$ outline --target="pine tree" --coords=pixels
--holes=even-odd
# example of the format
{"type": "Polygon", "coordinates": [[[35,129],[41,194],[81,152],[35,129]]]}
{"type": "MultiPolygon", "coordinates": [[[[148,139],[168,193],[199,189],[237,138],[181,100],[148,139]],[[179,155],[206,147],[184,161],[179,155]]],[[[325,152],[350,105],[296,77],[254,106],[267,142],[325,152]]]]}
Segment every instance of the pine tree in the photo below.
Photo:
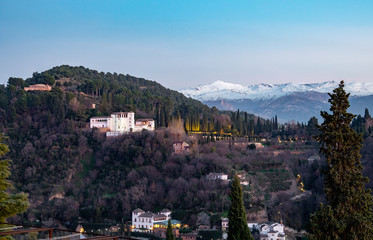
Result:
{"type": "Polygon", "coordinates": [[[175,238],[172,232],[172,226],[171,219],[169,219],[168,222],[167,230],[166,235],[166,240],[175,240],[175,238]]]}
{"type": "Polygon", "coordinates": [[[229,221],[229,229],[228,240],[253,240],[250,230],[247,223],[246,214],[245,209],[243,203],[243,196],[241,187],[240,182],[237,175],[235,175],[231,186],[231,193],[230,191],[231,204],[228,215],[229,221]]]}
{"type": "Polygon", "coordinates": [[[348,99],[349,95],[345,93],[343,80],[336,89],[330,94],[331,114],[324,111],[320,113],[324,119],[324,121],[319,128],[321,133],[317,138],[321,144],[320,152],[327,158],[327,165],[325,173],[325,183],[324,190],[326,194],[327,205],[323,207],[312,215],[310,220],[311,224],[309,235],[309,240],[329,240],[333,239],[364,240],[373,239],[373,212],[372,214],[373,200],[370,191],[365,188],[365,184],[369,181],[362,174],[363,167],[360,161],[360,156],[359,152],[362,145],[362,137],[350,128],[350,124],[354,115],[346,112],[349,105],[348,99]]]}
{"type": "MultiPolygon", "coordinates": [[[[27,195],[23,193],[11,194],[7,191],[13,186],[12,185],[7,178],[11,175],[10,170],[10,160],[0,160],[0,223],[5,223],[7,218],[23,212],[28,208],[28,204],[27,195]]],[[[5,137],[0,134],[0,158],[3,158],[9,150],[8,146],[2,143],[5,137]]]]}

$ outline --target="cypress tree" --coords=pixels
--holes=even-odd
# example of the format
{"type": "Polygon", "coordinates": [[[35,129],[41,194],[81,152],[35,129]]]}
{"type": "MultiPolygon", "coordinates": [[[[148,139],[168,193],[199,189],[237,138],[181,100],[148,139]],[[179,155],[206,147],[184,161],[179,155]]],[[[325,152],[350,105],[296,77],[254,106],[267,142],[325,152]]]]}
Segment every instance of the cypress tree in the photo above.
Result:
{"type": "Polygon", "coordinates": [[[365,108],[365,112],[364,116],[365,122],[366,120],[371,118],[371,116],[368,109],[369,108],[365,108]]]}
{"type": "Polygon", "coordinates": [[[231,186],[230,199],[231,197],[231,205],[228,213],[229,223],[229,229],[228,240],[254,240],[252,236],[249,228],[247,222],[245,209],[243,203],[243,196],[241,187],[240,182],[237,175],[235,175],[231,186]]]}
{"type": "Polygon", "coordinates": [[[186,132],[192,131],[191,130],[190,123],[190,119],[187,115],[185,122],[185,128],[186,132]]]}
{"type": "MultiPolygon", "coordinates": [[[[6,179],[11,175],[10,170],[10,160],[0,160],[0,223],[5,222],[7,218],[23,212],[28,208],[29,204],[27,199],[27,195],[23,193],[11,194],[7,191],[12,188],[12,184],[6,179]]],[[[2,143],[4,137],[0,134],[0,158],[3,158],[9,150],[8,146],[2,143]]]]}
{"type": "Polygon", "coordinates": [[[172,226],[171,219],[169,219],[168,222],[167,230],[166,235],[166,240],[175,240],[175,238],[172,232],[172,226]]]}
{"type": "Polygon", "coordinates": [[[349,95],[345,93],[343,80],[330,96],[329,102],[331,103],[330,114],[324,111],[320,112],[325,121],[319,126],[320,133],[316,139],[321,143],[320,152],[327,158],[327,166],[325,170],[325,180],[324,192],[326,193],[327,205],[322,207],[311,216],[310,223],[309,240],[334,240],[338,239],[355,240],[364,240],[373,239],[373,216],[372,212],[373,200],[369,190],[364,187],[369,180],[361,174],[363,169],[360,160],[361,156],[359,152],[362,146],[362,136],[351,129],[350,124],[355,115],[347,112],[349,105],[348,99],[349,95]]]}

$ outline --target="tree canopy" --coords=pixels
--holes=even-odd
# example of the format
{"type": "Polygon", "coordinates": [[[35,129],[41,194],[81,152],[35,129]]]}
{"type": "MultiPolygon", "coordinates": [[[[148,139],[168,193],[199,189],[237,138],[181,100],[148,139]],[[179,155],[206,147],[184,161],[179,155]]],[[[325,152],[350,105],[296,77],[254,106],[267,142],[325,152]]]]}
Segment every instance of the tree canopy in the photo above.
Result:
{"type": "MultiPolygon", "coordinates": [[[[7,178],[11,175],[10,170],[10,160],[0,160],[0,223],[4,223],[7,218],[23,212],[28,208],[28,204],[27,195],[23,193],[11,194],[7,191],[12,187],[12,185],[7,178]]],[[[2,142],[5,138],[0,134],[0,158],[3,158],[9,150],[8,146],[2,142]]]]}
{"type": "Polygon", "coordinates": [[[175,240],[175,237],[172,232],[172,226],[171,219],[169,219],[168,222],[167,230],[166,235],[166,240],[175,240]]]}
{"type": "Polygon", "coordinates": [[[343,80],[330,96],[329,102],[331,103],[330,112],[322,111],[321,114],[325,121],[319,126],[320,134],[317,139],[321,144],[320,152],[326,157],[327,163],[325,171],[325,184],[324,191],[326,195],[327,205],[322,207],[311,216],[311,223],[309,239],[313,240],[344,239],[352,240],[373,239],[373,216],[372,212],[373,200],[369,190],[364,187],[369,178],[363,177],[362,172],[363,168],[360,160],[361,156],[359,152],[362,146],[362,136],[351,129],[350,124],[355,115],[347,112],[349,105],[348,96],[350,95],[345,92],[343,80]]]}
{"type": "Polygon", "coordinates": [[[228,240],[253,240],[250,230],[248,226],[246,216],[246,212],[243,203],[243,196],[239,178],[235,174],[231,187],[230,197],[231,199],[231,204],[228,215],[229,223],[229,229],[228,240]]]}

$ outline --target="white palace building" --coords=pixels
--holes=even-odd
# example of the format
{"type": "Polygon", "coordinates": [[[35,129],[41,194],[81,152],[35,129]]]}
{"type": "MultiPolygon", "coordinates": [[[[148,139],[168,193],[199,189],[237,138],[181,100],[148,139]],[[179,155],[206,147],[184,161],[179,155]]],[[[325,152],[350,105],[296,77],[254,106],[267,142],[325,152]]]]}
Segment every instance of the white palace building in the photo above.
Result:
{"type": "Polygon", "coordinates": [[[155,130],[155,121],[152,119],[139,119],[135,121],[135,116],[134,112],[115,112],[109,116],[95,117],[90,118],[90,128],[98,128],[106,132],[106,136],[118,136],[126,133],[133,132],[139,132],[145,129],[151,131],[155,130]]]}

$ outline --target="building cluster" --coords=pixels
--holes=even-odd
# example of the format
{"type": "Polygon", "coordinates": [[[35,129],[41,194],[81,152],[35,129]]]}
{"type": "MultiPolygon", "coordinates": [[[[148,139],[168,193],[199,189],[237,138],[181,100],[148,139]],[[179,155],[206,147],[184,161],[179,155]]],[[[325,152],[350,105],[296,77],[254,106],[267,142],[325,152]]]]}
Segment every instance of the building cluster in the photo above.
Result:
{"type": "Polygon", "coordinates": [[[257,229],[259,230],[260,234],[260,240],[285,240],[286,238],[284,226],[282,223],[273,223],[270,222],[266,223],[261,223],[257,225],[257,229]]]}
{"type": "MultiPolygon", "coordinates": [[[[248,222],[248,226],[251,230],[255,230],[259,231],[260,236],[260,240],[284,240],[286,239],[285,230],[285,226],[281,223],[268,222],[264,223],[258,223],[248,222]]],[[[221,226],[223,231],[228,231],[229,225],[229,219],[227,218],[222,218],[222,226],[221,226]]]]}
{"type": "MultiPolygon", "coordinates": [[[[168,224],[168,220],[170,220],[173,228],[173,232],[174,236],[181,238],[184,240],[196,240],[198,237],[198,231],[205,230],[215,230],[220,229],[220,226],[214,226],[211,229],[210,225],[201,225],[194,231],[186,233],[179,233],[179,229],[182,227],[179,221],[175,220],[171,220],[171,211],[167,209],[163,209],[162,211],[156,213],[150,212],[145,212],[144,210],[137,208],[132,213],[132,217],[131,232],[142,232],[149,233],[157,237],[164,238],[166,237],[167,226],[168,224]]],[[[260,223],[248,222],[248,226],[252,231],[255,230],[260,233],[260,240],[286,240],[285,230],[285,226],[281,223],[268,222],[260,223]]],[[[229,218],[222,218],[221,221],[221,229],[224,233],[229,232],[229,218]]],[[[223,240],[225,235],[223,233],[223,240]]],[[[184,225],[184,227],[188,225],[184,225]]]]}
{"type": "Polygon", "coordinates": [[[135,122],[135,116],[134,112],[114,112],[110,116],[94,117],[90,118],[90,128],[98,128],[106,132],[106,136],[119,136],[126,133],[133,132],[139,132],[145,129],[151,131],[155,130],[155,121],[152,119],[137,119],[135,122]]]}
{"type": "MultiPolygon", "coordinates": [[[[169,219],[171,219],[171,211],[167,209],[164,209],[158,213],[146,212],[139,208],[132,211],[132,221],[131,232],[142,232],[149,233],[157,237],[165,239],[166,237],[168,222],[169,219]]],[[[197,240],[197,233],[192,232],[190,233],[179,233],[179,229],[182,227],[180,221],[175,220],[171,220],[173,230],[173,234],[176,238],[180,238],[184,240],[197,240]]],[[[183,225],[184,227],[188,225],[183,225]]]]}

